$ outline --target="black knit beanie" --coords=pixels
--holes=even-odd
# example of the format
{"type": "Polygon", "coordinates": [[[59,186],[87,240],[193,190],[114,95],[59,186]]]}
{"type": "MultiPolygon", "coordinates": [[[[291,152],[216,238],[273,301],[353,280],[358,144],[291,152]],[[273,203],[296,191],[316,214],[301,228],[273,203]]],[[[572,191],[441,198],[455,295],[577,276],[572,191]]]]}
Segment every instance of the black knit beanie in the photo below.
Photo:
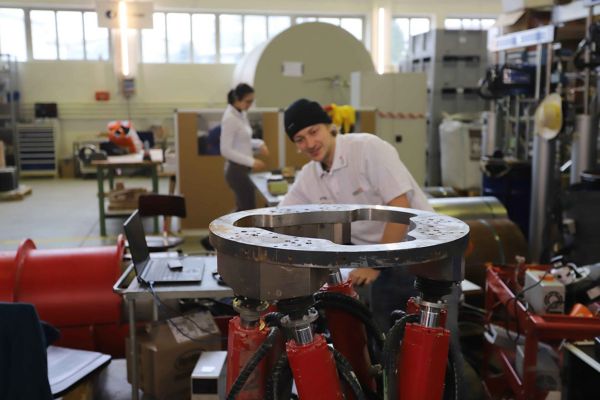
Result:
{"type": "Polygon", "coordinates": [[[329,124],[332,122],[329,116],[317,102],[308,100],[303,98],[296,101],[289,106],[284,113],[284,123],[285,131],[292,141],[295,134],[306,127],[321,123],[329,124]]]}

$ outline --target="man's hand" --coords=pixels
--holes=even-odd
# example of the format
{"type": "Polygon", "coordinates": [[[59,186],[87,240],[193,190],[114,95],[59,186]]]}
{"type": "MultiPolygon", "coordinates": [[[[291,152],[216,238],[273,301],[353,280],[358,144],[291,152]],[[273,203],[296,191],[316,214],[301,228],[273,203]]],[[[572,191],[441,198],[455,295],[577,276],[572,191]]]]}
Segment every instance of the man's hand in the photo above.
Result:
{"type": "Polygon", "coordinates": [[[373,283],[376,280],[380,273],[380,271],[375,269],[369,268],[357,268],[359,269],[354,269],[350,272],[349,276],[351,279],[354,286],[360,286],[373,283]]]}

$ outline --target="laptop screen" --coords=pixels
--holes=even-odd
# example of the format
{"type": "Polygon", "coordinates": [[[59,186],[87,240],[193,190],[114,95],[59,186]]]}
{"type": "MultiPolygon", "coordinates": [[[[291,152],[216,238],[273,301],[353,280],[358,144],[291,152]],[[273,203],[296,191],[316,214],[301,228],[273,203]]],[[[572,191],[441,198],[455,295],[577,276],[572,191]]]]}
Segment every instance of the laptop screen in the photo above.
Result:
{"type": "Polygon", "coordinates": [[[129,245],[129,247],[137,274],[140,276],[142,272],[140,269],[149,258],[149,252],[146,241],[144,228],[138,210],[135,210],[132,214],[124,223],[124,229],[129,245]]]}

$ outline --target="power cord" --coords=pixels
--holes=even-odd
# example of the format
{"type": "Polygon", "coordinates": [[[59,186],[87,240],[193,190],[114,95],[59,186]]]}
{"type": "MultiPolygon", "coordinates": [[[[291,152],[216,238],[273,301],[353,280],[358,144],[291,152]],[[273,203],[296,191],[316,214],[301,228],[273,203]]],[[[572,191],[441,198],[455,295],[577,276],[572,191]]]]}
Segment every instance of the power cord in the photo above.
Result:
{"type": "MultiPolygon", "coordinates": [[[[514,311],[516,326],[516,330],[517,334],[514,340],[511,336],[508,328],[509,318],[508,312],[506,316],[505,328],[506,334],[508,338],[514,341],[515,345],[517,345],[521,335],[520,331],[520,327],[518,315],[518,301],[522,300],[523,294],[527,291],[536,287],[540,285],[543,281],[550,273],[549,271],[545,271],[538,281],[528,287],[524,288],[507,301],[506,306],[507,308],[510,307],[510,301],[513,301],[514,307],[514,311]]],[[[528,311],[530,307],[527,303],[523,303],[524,307],[528,311]]]]}

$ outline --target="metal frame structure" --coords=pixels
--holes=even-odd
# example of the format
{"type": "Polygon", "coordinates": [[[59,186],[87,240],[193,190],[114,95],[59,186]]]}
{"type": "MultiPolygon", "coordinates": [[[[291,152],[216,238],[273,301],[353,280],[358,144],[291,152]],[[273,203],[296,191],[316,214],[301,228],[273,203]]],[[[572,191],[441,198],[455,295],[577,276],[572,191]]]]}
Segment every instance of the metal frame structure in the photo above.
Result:
{"type": "Polygon", "coordinates": [[[543,399],[547,394],[536,387],[536,371],[538,347],[539,342],[545,342],[557,345],[564,340],[579,340],[591,338],[600,334],[600,319],[553,314],[538,315],[529,311],[515,293],[519,288],[516,279],[518,269],[514,267],[503,267],[489,266],[487,270],[485,307],[486,313],[485,319],[487,324],[504,319],[499,316],[498,312],[501,307],[513,322],[511,326],[519,334],[524,335],[525,343],[523,365],[523,377],[519,376],[513,361],[514,350],[505,348],[486,342],[484,348],[483,371],[483,378],[484,384],[489,394],[499,394],[507,389],[511,390],[517,400],[543,399]],[[493,376],[490,370],[490,363],[493,357],[497,357],[504,373],[499,376],[493,376]]]}

